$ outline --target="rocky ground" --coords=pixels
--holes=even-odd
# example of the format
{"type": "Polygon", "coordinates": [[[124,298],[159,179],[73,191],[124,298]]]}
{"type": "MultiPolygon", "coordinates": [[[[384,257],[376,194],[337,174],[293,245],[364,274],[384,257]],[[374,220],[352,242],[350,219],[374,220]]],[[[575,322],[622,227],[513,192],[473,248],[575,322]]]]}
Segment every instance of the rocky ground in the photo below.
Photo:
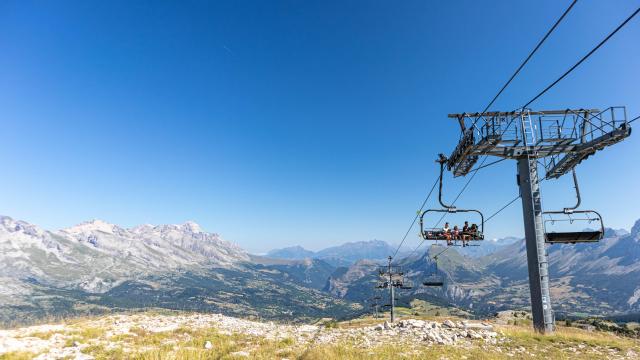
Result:
{"type": "MultiPolygon", "coordinates": [[[[135,314],[131,315],[117,315],[73,321],[65,324],[35,326],[9,330],[0,330],[0,359],[112,359],[136,357],[143,359],[156,358],[277,358],[282,359],[303,358],[386,358],[391,352],[399,357],[418,358],[433,353],[443,354],[448,358],[524,358],[545,354],[553,356],[555,348],[546,349],[544,340],[531,345],[516,332],[485,322],[471,322],[453,319],[438,320],[402,319],[392,324],[375,319],[360,321],[311,325],[292,325],[250,321],[216,314],[135,314]]],[[[620,343],[589,343],[588,339],[577,336],[573,344],[571,338],[566,338],[566,345],[561,351],[569,356],[582,354],[594,358],[638,358],[638,342],[621,339],[620,343]]]]}

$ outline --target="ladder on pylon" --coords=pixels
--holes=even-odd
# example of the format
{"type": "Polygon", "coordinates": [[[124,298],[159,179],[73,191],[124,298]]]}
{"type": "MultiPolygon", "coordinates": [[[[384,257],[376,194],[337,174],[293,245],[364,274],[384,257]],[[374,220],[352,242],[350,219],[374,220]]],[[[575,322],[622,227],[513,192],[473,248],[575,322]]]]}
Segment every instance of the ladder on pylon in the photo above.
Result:
{"type": "Polygon", "coordinates": [[[530,111],[525,109],[520,115],[521,119],[522,135],[525,146],[534,145],[536,144],[535,126],[531,120],[530,111]]]}

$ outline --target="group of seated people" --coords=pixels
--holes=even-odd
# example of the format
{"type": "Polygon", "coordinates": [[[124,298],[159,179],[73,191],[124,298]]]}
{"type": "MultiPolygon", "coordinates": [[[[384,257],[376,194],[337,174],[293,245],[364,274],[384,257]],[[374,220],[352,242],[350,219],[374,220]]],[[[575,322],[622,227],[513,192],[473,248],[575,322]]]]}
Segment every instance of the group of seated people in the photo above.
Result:
{"type": "Polygon", "coordinates": [[[475,240],[480,238],[480,234],[478,230],[478,227],[475,223],[469,226],[468,221],[465,221],[461,231],[456,224],[451,230],[449,223],[445,223],[443,229],[439,231],[431,232],[431,231],[427,233],[427,237],[432,238],[440,239],[444,239],[447,241],[447,245],[453,245],[454,240],[461,240],[463,247],[469,246],[469,240],[475,240]]]}

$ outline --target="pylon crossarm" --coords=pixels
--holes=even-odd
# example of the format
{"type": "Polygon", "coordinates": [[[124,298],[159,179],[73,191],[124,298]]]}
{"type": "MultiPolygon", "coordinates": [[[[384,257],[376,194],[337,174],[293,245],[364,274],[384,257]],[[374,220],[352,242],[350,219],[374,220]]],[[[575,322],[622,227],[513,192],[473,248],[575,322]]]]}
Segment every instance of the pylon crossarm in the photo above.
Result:
{"type": "Polygon", "coordinates": [[[494,112],[479,114],[449,114],[465,124],[461,138],[448,160],[446,168],[453,173],[454,177],[467,175],[472,171],[480,156],[494,156],[515,159],[523,157],[550,158],[545,164],[546,177],[556,178],[566,173],[593,153],[623,140],[630,135],[630,128],[627,124],[626,110],[623,106],[608,108],[602,111],[595,109],[575,109],[539,111],[494,112]],[[473,128],[479,129],[477,136],[473,128]],[[522,121],[515,121],[518,117],[522,121]]]}

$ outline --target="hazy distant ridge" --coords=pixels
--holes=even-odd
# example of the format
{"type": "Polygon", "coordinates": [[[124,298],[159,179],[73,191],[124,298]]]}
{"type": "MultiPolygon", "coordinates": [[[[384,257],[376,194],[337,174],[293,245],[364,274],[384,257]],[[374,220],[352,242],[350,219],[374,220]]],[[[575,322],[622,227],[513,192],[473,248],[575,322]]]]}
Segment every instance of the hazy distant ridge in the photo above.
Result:
{"type": "Polygon", "coordinates": [[[300,246],[296,246],[272,250],[266,255],[269,257],[287,259],[298,259],[311,258],[323,260],[335,266],[347,266],[362,259],[377,260],[383,260],[395,252],[395,248],[384,241],[378,240],[372,240],[368,241],[350,242],[340,245],[326,248],[316,252],[305,249],[300,246]]]}

